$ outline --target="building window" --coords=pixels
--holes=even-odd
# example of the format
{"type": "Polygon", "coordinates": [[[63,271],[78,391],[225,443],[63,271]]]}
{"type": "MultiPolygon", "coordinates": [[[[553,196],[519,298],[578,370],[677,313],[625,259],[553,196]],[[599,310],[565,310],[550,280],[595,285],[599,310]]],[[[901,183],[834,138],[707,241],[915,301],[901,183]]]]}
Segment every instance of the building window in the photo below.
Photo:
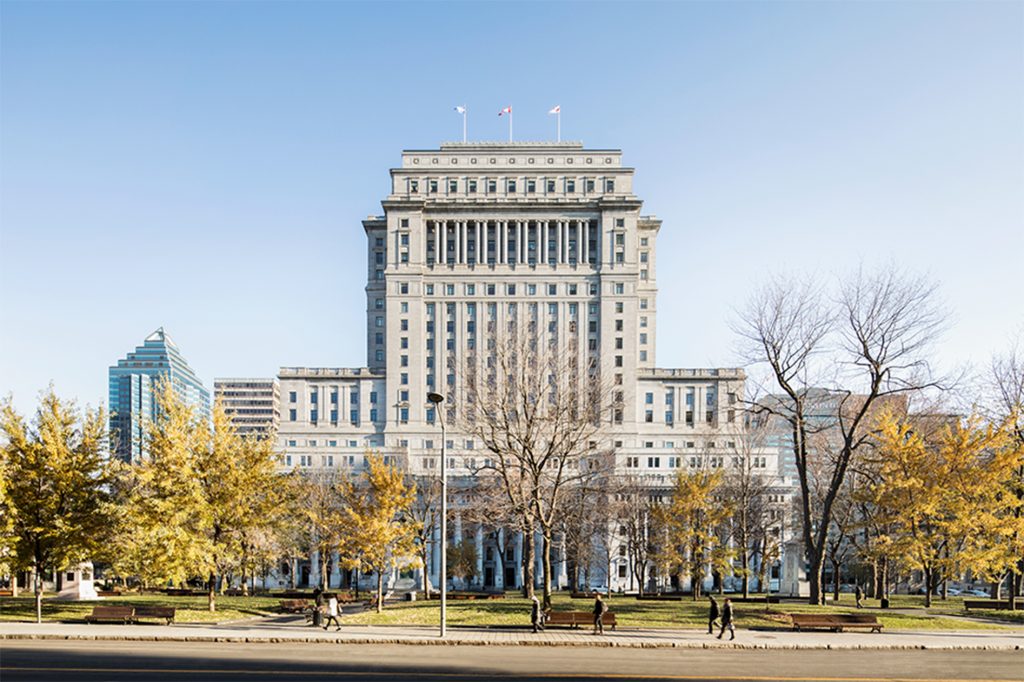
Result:
{"type": "Polygon", "coordinates": [[[401,407],[400,410],[400,422],[404,424],[408,423],[409,417],[409,409],[406,407],[401,407]]]}
{"type": "Polygon", "coordinates": [[[496,193],[497,189],[496,188],[496,180],[487,180],[487,189],[488,193],[496,193]]]}
{"type": "Polygon", "coordinates": [[[646,345],[647,343],[647,334],[642,332],[639,336],[639,340],[641,345],[646,345]]]}
{"type": "Polygon", "coordinates": [[[589,193],[594,191],[595,187],[595,182],[591,179],[585,179],[585,191],[589,193]]]}
{"type": "Polygon", "coordinates": [[[408,283],[404,282],[399,284],[399,293],[407,295],[409,292],[409,287],[408,283]]]}
{"type": "Polygon", "coordinates": [[[375,319],[375,326],[379,328],[385,327],[384,326],[384,317],[382,316],[377,316],[375,319]]]}
{"type": "Polygon", "coordinates": [[[293,422],[297,420],[297,410],[295,409],[290,409],[289,412],[289,420],[293,422]]]}
{"type": "Polygon", "coordinates": [[[318,410],[315,410],[315,409],[310,411],[310,422],[314,423],[315,425],[318,421],[318,410]]]}
{"type": "Polygon", "coordinates": [[[575,179],[566,179],[566,193],[575,193],[575,179]]]}
{"type": "Polygon", "coordinates": [[[614,179],[605,179],[605,192],[611,193],[615,191],[615,183],[614,179]]]}
{"type": "Polygon", "coordinates": [[[646,362],[648,358],[648,352],[645,350],[641,350],[639,354],[639,358],[641,362],[646,362]]]}
{"type": "Polygon", "coordinates": [[[529,179],[526,184],[526,189],[527,193],[534,193],[536,190],[536,184],[535,180],[529,179]]]}
{"type": "Polygon", "coordinates": [[[469,180],[467,184],[468,188],[468,193],[477,193],[477,180],[469,180]]]}
{"type": "Polygon", "coordinates": [[[448,189],[449,193],[456,193],[458,189],[458,184],[457,180],[449,180],[448,189]]]}
{"type": "Polygon", "coordinates": [[[548,179],[546,182],[546,190],[549,194],[555,192],[556,184],[555,179],[548,179]]]}
{"type": "Polygon", "coordinates": [[[428,189],[429,193],[434,194],[432,193],[437,193],[438,189],[438,184],[436,180],[430,180],[428,184],[428,189]]]}
{"type": "Polygon", "coordinates": [[[620,295],[624,294],[624,283],[615,283],[614,288],[614,292],[616,295],[620,295]]]}
{"type": "Polygon", "coordinates": [[[290,391],[289,394],[289,402],[294,403],[297,401],[297,392],[295,391],[290,391]]]}
{"type": "Polygon", "coordinates": [[[408,373],[401,373],[400,376],[400,381],[401,385],[408,385],[409,382],[408,377],[408,373]]]}

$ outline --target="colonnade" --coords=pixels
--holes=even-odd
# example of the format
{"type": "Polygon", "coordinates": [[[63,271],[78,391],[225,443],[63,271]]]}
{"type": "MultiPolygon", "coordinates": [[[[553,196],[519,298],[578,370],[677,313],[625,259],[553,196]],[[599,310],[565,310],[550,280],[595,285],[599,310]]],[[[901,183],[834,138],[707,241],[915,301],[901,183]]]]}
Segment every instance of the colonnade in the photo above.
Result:
{"type": "Polygon", "coordinates": [[[424,244],[424,262],[431,264],[441,263],[470,265],[477,264],[593,264],[600,254],[595,220],[566,219],[562,220],[427,220],[427,232],[424,244]]]}

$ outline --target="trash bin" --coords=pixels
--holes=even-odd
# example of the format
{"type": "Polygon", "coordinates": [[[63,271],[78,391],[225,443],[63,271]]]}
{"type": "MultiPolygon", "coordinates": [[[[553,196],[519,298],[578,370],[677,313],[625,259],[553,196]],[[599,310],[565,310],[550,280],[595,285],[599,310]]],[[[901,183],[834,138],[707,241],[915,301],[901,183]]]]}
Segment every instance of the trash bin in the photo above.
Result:
{"type": "Polygon", "coordinates": [[[888,597],[882,597],[880,600],[880,607],[883,609],[888,609],[889,607],[889,601],[888,597]]]}
{"type": "Polygon", "coordinates": [[[322,627],[322,612],[318,609],[314,607],[312,615],[312,627],[322,627]]]}
{"type": "Polygon", "coordinates": [[[406,595],[406,601],[414,602],[417,598],[417,594],[416,591],[409,591],[406,595]]]}

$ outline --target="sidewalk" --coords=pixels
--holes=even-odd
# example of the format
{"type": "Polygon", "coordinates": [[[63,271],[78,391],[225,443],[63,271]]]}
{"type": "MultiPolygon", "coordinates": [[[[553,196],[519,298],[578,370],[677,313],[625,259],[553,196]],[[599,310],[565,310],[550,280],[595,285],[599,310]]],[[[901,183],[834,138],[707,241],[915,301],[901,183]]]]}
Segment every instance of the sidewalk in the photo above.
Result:
{"type": "Polygon", "coordinates": [[[604,636],[594,636],[587,630],[552,629],[537,635],[526,629],[497,629],[449,628],[445,639],[440,638],[437,628],[406,626],[344,626],[340,632],[321,630],[277,618],[218,624],[130,625],[43,623],[0,623],[0,639],[82,639],[159,641],[189,641],[350,644],[554,646],[780,649],[973,649],[1024,650],[1024,630],[986,631],[896,631],[880,633],[850,632],[839,633],[754,630],[738,629],[735,641],[720,640],[696,630],[630,629],[608,630],[604,636]]]}

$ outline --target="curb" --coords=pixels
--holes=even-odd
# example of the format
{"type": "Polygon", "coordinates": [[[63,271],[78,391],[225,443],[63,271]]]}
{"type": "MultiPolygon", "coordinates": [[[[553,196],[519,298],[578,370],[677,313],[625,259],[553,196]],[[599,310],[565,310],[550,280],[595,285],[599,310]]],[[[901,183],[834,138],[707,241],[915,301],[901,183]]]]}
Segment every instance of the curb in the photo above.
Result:
{"type": "Polygon", "coordinates": [[[763,644],[731,643],[715,644],[692,642],[634,642],[613,640],[588,642],[552,641],[524,639],[495,642],[486,641],[397,638],[365,638],[349,640],[334,640],[312,637],[242,637],[220,636],[160,636],[102,635],[2,634],[0,640],[58,640],[172,642],[241,643],[286,644],[290,643],[335,645],[479,646],[490,647],[519,646],[552,647],[630,648],[654,649],[663,648],[706,650],[720,649],[743,650],[908,650],[950,650],[963,651],[972,650],[1011,651],[1023,649],[1021,644],[1008,645],[884,645],[858,644],[844,645],[822,644],[763,644]]]}

